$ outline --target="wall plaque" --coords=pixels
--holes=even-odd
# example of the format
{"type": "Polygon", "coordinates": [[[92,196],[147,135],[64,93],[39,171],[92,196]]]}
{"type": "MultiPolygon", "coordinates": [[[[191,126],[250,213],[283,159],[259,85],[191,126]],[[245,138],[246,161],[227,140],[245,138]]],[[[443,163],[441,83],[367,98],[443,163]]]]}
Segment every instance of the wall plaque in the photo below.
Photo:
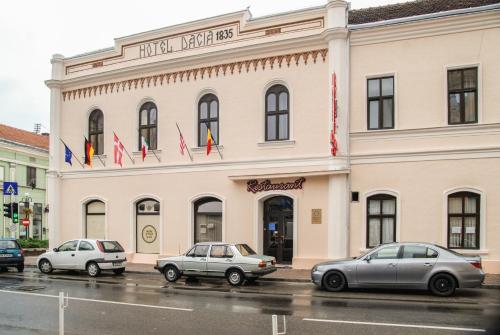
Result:
{"type": "Polygon", "coordinates": [[[157,236],[157,232],[155,228],[153,226],[149,225],[148,225],[144,227],[142,231],[142,237],[145,243],[152,243],[156,240],[157,236]]]}
{"type": "Polygon", "coordinates": [[[314,224],[321,224],[322,222],[322,209],[311,209],[311,223],[314,224]]]}
{"type": "Polygon", "coordinates": [[[247,191],[254,193],[265,191],[280,190],[285,190],[302,189],[303,184],[306,180],[303,176],[293,182],[289,182],[273,183],[269,180],[265,180],[259,183],[256,179],[247,181],[247,191]]]}

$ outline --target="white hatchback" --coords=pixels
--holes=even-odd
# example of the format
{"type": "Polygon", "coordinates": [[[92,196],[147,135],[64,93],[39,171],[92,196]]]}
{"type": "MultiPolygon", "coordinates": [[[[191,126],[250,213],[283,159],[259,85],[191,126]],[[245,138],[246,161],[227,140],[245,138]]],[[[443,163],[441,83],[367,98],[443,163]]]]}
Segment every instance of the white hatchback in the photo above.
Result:
{"type": "Polygon", "coordinates": [[[117,241],[105,240],[81,239],[66,241],[66,242],[51,251],[46,252],[39,256],[37,260],[37,265],[41,272],[47,274],[59,269],[64,270],[86,270],[89,276],[94,277],[98,276],[102,270],[112,270],[116,275],[125,272],[126,258],[123,247],[117,241]]]}

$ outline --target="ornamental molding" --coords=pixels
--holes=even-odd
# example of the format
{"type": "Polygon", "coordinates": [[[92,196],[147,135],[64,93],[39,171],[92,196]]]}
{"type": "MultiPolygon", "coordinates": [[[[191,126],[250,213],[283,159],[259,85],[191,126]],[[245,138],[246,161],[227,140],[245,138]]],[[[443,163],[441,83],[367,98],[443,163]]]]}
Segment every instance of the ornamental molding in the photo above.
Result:
{"type": "Polygon", "coordinates": [[[193,80],[209,78],[236,74],[240,74],[252,70],[255,72],[259,69],[266,70],[266,68],[273,69],[276,65],[280,68],[285,65],[289,68],[293,63],[297,66],[302,65],[307,65],[311,62],[316,63],[319,56],[325,63],[328,50],[325,48],[281,55],[257,58],[228,63],[214,65],[171,72],[124,80],[69,90],[62,92],[63,101],[80,99],[105,94],[109,94],[145,88],[160,86],[193,80]]]}
{"type": "Polygon", "coordinates": [[[441,17],[426,17],[419,20],[398,22],[384,21],[370,25],[349,25],[348,28],[350,32],[350,46],[358,46],[388,42],[402,40],[406,40],[456,33],[478,30],[482,30],[500,27],[500,16],[498,10],[487,10],[489,11],[466,13],[461,15],[441,17]]]}

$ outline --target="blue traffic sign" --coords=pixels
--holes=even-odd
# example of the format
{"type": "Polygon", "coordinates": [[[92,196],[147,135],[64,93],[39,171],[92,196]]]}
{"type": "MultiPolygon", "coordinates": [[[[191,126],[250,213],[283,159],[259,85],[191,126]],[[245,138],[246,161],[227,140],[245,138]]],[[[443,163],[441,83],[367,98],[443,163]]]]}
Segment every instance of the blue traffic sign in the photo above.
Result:
{"type": "Polygon", "coordinates": [[[3,195],[18,195],[18,183],[16,182],[3,182],[3,195]]]}

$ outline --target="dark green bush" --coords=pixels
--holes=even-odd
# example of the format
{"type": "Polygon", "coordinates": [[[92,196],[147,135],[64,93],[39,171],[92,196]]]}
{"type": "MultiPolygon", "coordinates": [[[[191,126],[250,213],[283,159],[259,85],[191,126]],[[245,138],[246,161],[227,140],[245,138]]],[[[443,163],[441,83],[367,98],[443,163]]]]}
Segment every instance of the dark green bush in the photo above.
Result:
{"type": "Polygon", "coordinates": [[[48,248],[48,240],[41,240],[29,238],[30,239],[19,239],[17,240],[23,249],[32,248],[48,248]]]}

